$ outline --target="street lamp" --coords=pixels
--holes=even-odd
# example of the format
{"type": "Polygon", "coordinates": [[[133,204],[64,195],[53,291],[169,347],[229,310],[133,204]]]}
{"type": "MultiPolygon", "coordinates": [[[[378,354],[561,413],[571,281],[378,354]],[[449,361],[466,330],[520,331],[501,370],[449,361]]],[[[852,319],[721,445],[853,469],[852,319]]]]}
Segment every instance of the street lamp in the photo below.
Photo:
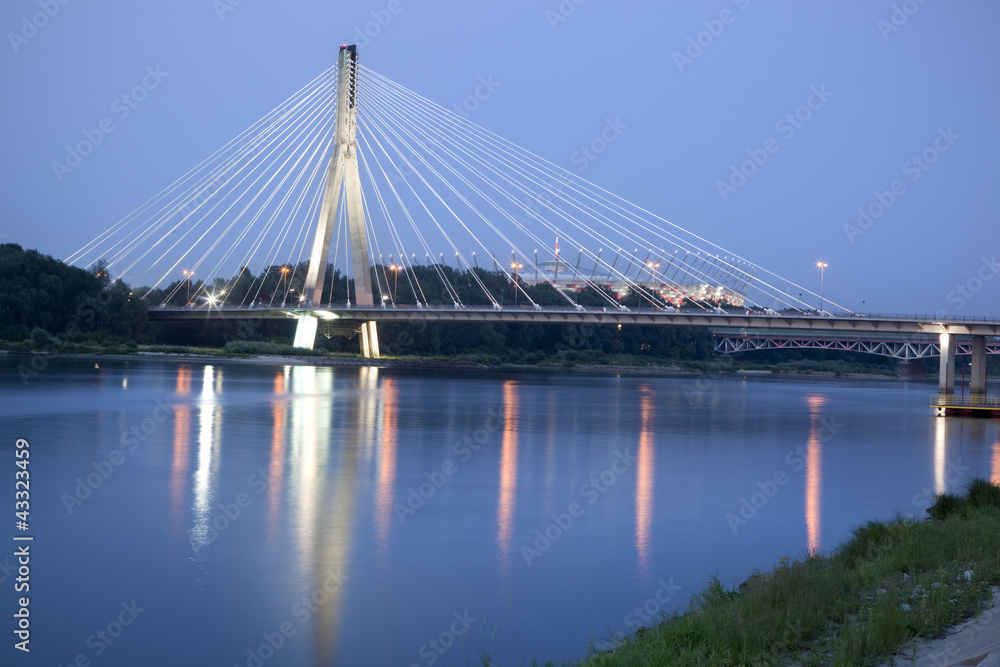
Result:
{"type": "Polygon", "coordinates": [[[393,304],[395,307],[395,295],[398,291],[398,270],[402,267],[395,265],[394,263],[389,267],[394,273],[394,285],[392,294],[389,295],[393,304]]]}
{"type": "Polygon", "coordinates": [[[283,293],[282,300],[282,306],[284,306],[286,299],[286,294],[284,291],[284,287],[286,283],[286,277],[289,270],[287,266],[282,266],[280,270],[282,281],[282,286],[281,288],[283,293]]]}
{"type": "Polygon", "coordinates": [[[523,267],[523,265],[515,261],[510,265],[514,270],[515,275],[514,278],[514,286],[515,304],[515,308],[517,305],[517,299],[519,286],[518,283],[518,270],[523,267]]]}
{"type": "Polygon", "coordinates": [[[820,305],[820,311],[824,310],[823,309],[823,287],[825,268],[829,267],[827,262],[821,261],[817,261],[816,265],[821,271],[821,291],[820,298],[821,296],[820,305]]]}
{"type": "Polygon", "coordinates": [[[193,271],[183,270],[183,274],[186,280],[187,284],[187,296],[186,303],[190,304],[190,281],[192,274],[193,276],[193,271]]]}

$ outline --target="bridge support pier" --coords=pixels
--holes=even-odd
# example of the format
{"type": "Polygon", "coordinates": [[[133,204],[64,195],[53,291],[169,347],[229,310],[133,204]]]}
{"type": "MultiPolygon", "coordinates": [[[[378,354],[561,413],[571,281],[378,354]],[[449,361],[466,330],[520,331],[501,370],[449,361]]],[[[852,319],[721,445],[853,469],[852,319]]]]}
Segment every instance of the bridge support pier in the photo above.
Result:
{"type": "Polygon", "coordinates": [[[954,394],[954,372],[956,345],[955,336],[949,333],[942,333],[939,340],[940,348],[940,362],[939,385],[938,393],[941,395],[954,394]]]}
{"type": "Polygon", "coordinates": [[[318,319],[310,313],[299,313],[294,340],[294,347],[309,349],[313,349],[318,326],[318,319]]]}
{"type": "Polygon", "coordinates": [[[362,352],[364,358],[380,358],[376,321],[363,322],[361,327],[362,343],[362,352]]]}
{"type": "Polygon", "coordinates": [[[986,396],[986,340],[985,336],[974,336],[972,343],[972,363],[970,383],[970,395],[975,396],[986,396]]]}

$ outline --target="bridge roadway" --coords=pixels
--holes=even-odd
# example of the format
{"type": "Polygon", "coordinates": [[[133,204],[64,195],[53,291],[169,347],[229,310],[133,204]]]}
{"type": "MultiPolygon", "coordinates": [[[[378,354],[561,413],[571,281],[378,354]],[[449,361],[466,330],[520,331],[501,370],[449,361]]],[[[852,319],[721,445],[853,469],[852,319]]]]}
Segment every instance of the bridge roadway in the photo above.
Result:
{"type": "Polygon", "coordinates": [[[735,313],[715,313],[687,308],[673,313],[651,307],[627,310],[613,309],[560,307],[505,307],[501,309],[477,306],[459,308],[440,306],[418,308],[413,306],[378,308],[341,307],[311,308],[272,307],[151,307],[149,314],[150,321],[168,321],[224,319],[296,318],[305,313],[312,313],[322,321],[330,321],[342,326],[359,325],[365,321],[388,322],[412,321],[538,323],[697,326],[724,329],[786,330],[897,335],[901,334],[994,336],[1000,336],[1000,318],[981,318],[965,317],[939,318],[917,315],[846,315],[820,316],[814,313],[789,314],[735,313]]]}

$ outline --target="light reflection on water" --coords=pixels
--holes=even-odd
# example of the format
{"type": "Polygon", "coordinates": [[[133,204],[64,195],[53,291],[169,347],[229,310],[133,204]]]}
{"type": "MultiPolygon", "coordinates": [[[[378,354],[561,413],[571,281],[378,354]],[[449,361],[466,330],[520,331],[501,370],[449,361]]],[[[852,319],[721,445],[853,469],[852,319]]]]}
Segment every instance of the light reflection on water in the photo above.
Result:
{"type": "MultiPolygon", "coordinates": [[[[116,599],[143,597],[161,620],[147,632],[206,633],[202,641],[218,664],[246,664],[246,650],[288,620],[296,631],[273,664],[427,664],[417,651],[465,610],[479,620],[460,645],[438,656],[436,664],[473,664],[480,647],[498,656],[563,660],[584,654],[592,633],[624,627],[629,610],[653,596],[662,578],[684,585],[677,609],[715,573],[728,586],[785,556],[830,550],[863,520],[890,516],[898,508],[920,516],[920,489],[958,491],[974,475],[1000,480],[1000,430],[995,422],[933,418],[926,407],[927,387],[895,383],[714,381],[703,407],[689,404],[683,378],[624,378],[533,373],[510,375],[293,366],[135,364],[121,369],[102,361],[101,376],[52,403],[31,402],[11,380],[1,385],[12,415],[82,406],[58,419],[3,417],[2,427],[49,443],[74,442],[45,458],[52,486],[48,511],[50,554],[75,549],[75,558],[53,573],[53,590],[67,591],[60,604],[85,621],[78,630],[99,626],[117,599],[99,605],[91,596],[73,594],[85,581],[99,580],[116,599]],[[174,407],[171,417],[70,517],[57,499],[120,442],[120,432],[141,423],[164,395],[174,407]],[[735,536],[724,518],[780,469],[790,479],[735,536]],[[574,501],[586,511],[530,566],[520,550],[574,501]],[[590,505],[579,490],[626,450],[636,462],[590,505]],[[448,460],[457,468],[404,522],[396,508],[448,460]],[[504,422],[466,462],[451,447],[483,426],[491,411],[504,422]],[[237,519],[227,520],[223,512],[242,493],[251,499],[237,519]],[[801,467],[789,470],[786,453],[806,443],[801,467]],[[114,390],[126,403],[107,401],[101,392],[114,390]],[[99,544],[113,545],[116,557],[109,561],[99,544]],[[69,433],[88,433],[77,446],[69,433]]],[[[159,663],[123,640],[112,658],[124,664],[195,664],[182,645],[170,649],[159,663]]],[[[90,371],[72,366],[51,373],[52,390],[90,371]]],[[[80,648],[69,639],[46,648],[56,662],[80,648]]]]}
{"type": "Polygon", "coordinates": [[[821,547],[820,536],[821,526],[822,460],[821,421],[822,409],[826,402],[825,396],[810,394],[806,398],[809,411],[810,421],[809,438],[807,444],[806,471],[806,502],[805,515],[808,538],[808,553],[814,555],[819,553],[821,547]]]}
{"type": "Polygon", "coordinates": [[[641,386],[641,415],[637,467],[637,480],[635,496],[636,547],[638,558],[638,567],[642,583],[648,582],[650,577],[650,543],[653,518],[654,496],[655,457],[653,437],[654,428],[653,403],[652,389],[647,386],[641,386]]]}
{"type": "Polygon", "coordinates": [[[517,461],[518,401],[517,386],[514,381],[508,380],[503,383],[503,394],[504,416],[499,478],[499,492],[497,516],[497,541],[500,550],[499,557],[501,574],[505,576],[510,575],[512,541],[513,535],[513,519],[517,486],[517,461]]]}

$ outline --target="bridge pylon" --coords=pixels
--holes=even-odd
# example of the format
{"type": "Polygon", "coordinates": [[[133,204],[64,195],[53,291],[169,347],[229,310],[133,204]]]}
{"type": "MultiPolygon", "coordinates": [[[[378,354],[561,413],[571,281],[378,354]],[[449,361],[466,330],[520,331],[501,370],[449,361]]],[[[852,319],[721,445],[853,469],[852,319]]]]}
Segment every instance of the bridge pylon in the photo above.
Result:
{"type": "MultiPolygon", "coordinates": [[[[358,57],[356,45],[341,46],[338,59],[338,77],[333,151],[303,290],[309,306],[321,306],[326,271],[341,191],[345,197],[355,289],[355,303],[360,307],[374,306],[367,241],[366,224],[362,202],[356,142],[358,57]]],[[[296,347],[313,348],[319,322],[312,313],[301,313],[298,319],[294,343],[296,347]]],[[[361,324],[361,345],[364,358],[379,357],[376,321],[368,321],[361,324]]]]}

